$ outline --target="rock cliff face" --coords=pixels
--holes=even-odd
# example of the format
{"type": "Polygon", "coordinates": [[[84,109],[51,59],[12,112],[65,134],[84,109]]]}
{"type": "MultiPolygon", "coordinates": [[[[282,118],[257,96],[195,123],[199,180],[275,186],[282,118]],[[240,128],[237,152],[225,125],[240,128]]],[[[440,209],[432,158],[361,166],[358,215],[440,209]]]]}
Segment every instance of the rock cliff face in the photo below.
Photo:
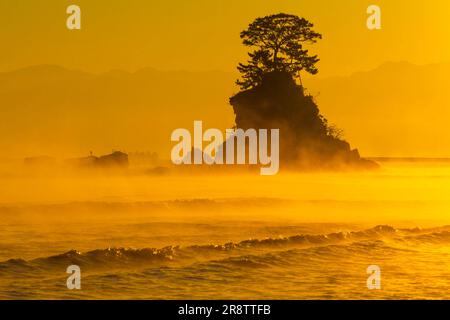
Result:
{"type": "Polygon", "coordinates": [[[289,74],[282,72],[272,72],[265,75],[261,85],[237,94],[229,99],[236,117],[235,122],[237,128],[247,129],[251,128],[258,129],[280,129],[280,162],[283,167],[312,169],[328,168],[332,169],[347,168],[374,168],[378,165],[371,161],[361,158],[357,149],[351,149],[349,143],[342,139],[333,127],[328,125],[327,121],[320,113],[318,107],[310,95],[305,95],[302,87],[296,84],[289,74]]]}

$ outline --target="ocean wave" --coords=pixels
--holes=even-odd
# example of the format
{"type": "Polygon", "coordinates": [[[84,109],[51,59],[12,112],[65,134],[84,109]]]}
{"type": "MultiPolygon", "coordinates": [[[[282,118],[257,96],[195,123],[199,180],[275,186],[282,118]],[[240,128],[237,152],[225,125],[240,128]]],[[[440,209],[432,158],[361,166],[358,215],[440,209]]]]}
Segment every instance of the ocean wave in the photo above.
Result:
{"type": "Polygon", "coordinates": [[[450,244],[450,231],[443,231],[441,232],[435,232],[429,233],[410,236],[406,236],[400,239],[398,239],[399,241],[408,242],[412,242],[422,244],[450,244]]]}
{"type": "Polygon", "coordinates": [[[410,242],[428,244],[450,243],[450,231],[448,226],[430,229],[397,229],[388,225],[381,225],[373,228],[359,231],[349,231],[324,234],[306,234],[287,237],[260,239],[250,239],[234,243],[183,246],[170,246],[159,249],[153,248],[134,249],[130,248],[113,248],[92,250],[84,253],[72,250],[62,254],[25,261],[21,259],[11,259],[0,263],[0,274],[27,272],[31,270],[46,271],[50,269],[60,269],[73,264],[92,270],[100,268],[126,268],[139,265],[147,266],[158,265],[169,265],[179,263],[201,262],[219,260],[227,261],[228,265],[243,265],[255,267],[267,265],[267,261],[254,261],[255,254],[272,254],[270,264],[276,263],[276,252],[289,252],[289,250],[310,249],[310,253],[325,255],[337,254],[337,249],[353,250],[352,254],[372,250],[380,245],[385,245],[385,241],[391,240],[395,243],[406,243],[410,242]]]}
{"type": "Polygon", "coordinates": [[[312,266],[319,266],[321,262],[340,261],[348,260],[349,257],[360,257],[364,255],[374,255],[383,256],[408,252],[414,252],[414,250],[403,248],[396,248],[381,240],[367,240],[343,244],[334,244],[321,246],[302,248],[297,248],[268,252],[263,252],[259,254],[251,254],[225,258],[204,263],[210,270],[218,269],[219,266],[255,269],[268,267],[294,265],[299,267],[312,266]]]}

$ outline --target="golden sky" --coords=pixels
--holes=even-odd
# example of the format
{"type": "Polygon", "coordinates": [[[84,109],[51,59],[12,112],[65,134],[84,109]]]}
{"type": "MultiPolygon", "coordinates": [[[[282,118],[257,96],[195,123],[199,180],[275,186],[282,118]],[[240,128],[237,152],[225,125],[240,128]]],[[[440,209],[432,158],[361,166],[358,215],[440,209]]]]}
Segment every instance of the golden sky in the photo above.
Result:
{"type": "Polygon", "coordinates": [[[171,146],[168,136],[174,128],[191,126],[193,120],[203,119],[208,126],[224,129],[233,125],[234,115],[227,99],[238,90],[234,85],[236,65],[248,57],[238,35],[257,17],[282,12],[299,15],[313,22],[324,38],[312,49],[320,56],[319,75],[305,80],[310,93],[316,98],[322,113],[344,130],[344,137],[365,156],[450,156],[450,134],[447,128],[450,98],[447,87],[447,76],[450,69],[450,25],[447,17],[450,7],[449,0],[408,1],[401,0],[115,0],[13,0],[0,2],[0,72],[31,66],[49,64],[96,73],[117,69],[133,71],[148,67],[161,70],[222,71],[231,73],[162,73],[155,76],[149,71],[129,77],[125,74],[115,73],[86,81],[85,74],[61,72],[59,80],[40,75],[53,70],[43,67],[15,80],[14,75],[0,77],[0,117],[5,120],[0,128],[0,149],[3,153],[25,155],[65,153],[71,155],[87,154],[89,150],[108,152],[112,149],[129,151],[142,150],[158,151],[164,158],[171,146]],[[72,4],[80,5],[82,13],[82,30],[68,30],[66,26],[66,8],[72,4]],[[380,5],[382,14],[382,30],[369,31],[366,26],[367,7],[372,4],[380,5]],[[406,64],[392,64],[367,74],[357,72],[371,70],[390,61],[405,61],[424,66],[418,67],[406,64]],[[336,79],[330,76],[350,76],[336,79]]]}
{"type": "Polygon", "coordinates": [[[450,28],[447,21],[450,3],[446,0],[413,1],[395,0],[211,0],[58,0],[0,1],[1,40],[0,61],[0,72],[37,64],[57,64],[65,67],[97,72],[118,69],[133,71],[146,66],[158,69],[211,70],[234,71],[237,63],[245,58],[245,50],[240,43],[239,34],[255,17],[281,12],[296,14],[312,21],[325,38],[315,47],[321,58],[320,76],[343,75],[357,71],[371,69],[386,61],[407,61],[419,64],[450,61],[450,47],[447,40],[450,35],[450,28]],[[82,12],[82,30],[72,32],[66,28],[66,7],[71,4],[80,5],[82,12]],[[371,4],[378,4],[382,10],[382,31],[369,31],[366,27],[366,8],[371,4]]]}

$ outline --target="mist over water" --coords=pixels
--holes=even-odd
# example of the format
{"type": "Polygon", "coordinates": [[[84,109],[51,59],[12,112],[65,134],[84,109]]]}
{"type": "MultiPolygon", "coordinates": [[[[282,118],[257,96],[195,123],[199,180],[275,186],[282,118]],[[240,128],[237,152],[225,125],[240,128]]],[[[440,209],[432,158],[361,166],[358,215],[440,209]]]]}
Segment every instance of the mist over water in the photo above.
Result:
{"type": "Polygon", "coordinates": [[[283,172],[275,176],[260,176],[258,172],[194,173],[171,172],[157,176],[133,167],[126,171],[114,172],[30,170],[20,167],[2,166],[0,192],[0,298],[228,298],[324,299],[343,298],[449,298],[450,228],[450,164],[443,162],[383,162],[380,171],[330,173],[326,172],[306,173],[283,172]],[[80,265],[82,273],[82,290],[67,290],[65,269],[72,264],[80,265]],[[382,271],[382,290],[368,290],[366,286],[366,267],[378,264],[382,271]]]}

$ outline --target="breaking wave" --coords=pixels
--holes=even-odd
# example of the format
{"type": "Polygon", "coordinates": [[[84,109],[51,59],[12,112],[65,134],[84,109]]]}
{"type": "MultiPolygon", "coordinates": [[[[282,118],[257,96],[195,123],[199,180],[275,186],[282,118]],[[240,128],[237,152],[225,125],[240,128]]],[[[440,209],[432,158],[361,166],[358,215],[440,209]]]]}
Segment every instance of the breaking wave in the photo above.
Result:
{"type": "Polygon", "coordinates": [[[387,225],[383,225],[369,229],[358,231],[340,232],[325,234],[306,234],[280,238],[250,239],[235,243],[183,246],[170,246],[158,249],[154,248],[135,249],[131,248],[113,248],[92,250],[84,253],[72,250],[62,254],[25,261],[21,259],[11,259],[0,263],[0,274],[33,271],[47,271],[51,269],[60,269],[66,266],[73,264],[92,270],[104,268],[113,268],[126,269],[132,266],[165,266],[194,263],[215,263],[219,261],[229,266],[234,265],[253,267],[258,267],[277,264],[283,261],[289,262],[289,255],[301,252],[311,255],[357,254],[358,251],[365,252],[378,249],[389,250],[404,250],[408,248],[393,248],[393,244],[445,244],[450,243],[450,226],[430,229],[398,229],[387,225]]]}

